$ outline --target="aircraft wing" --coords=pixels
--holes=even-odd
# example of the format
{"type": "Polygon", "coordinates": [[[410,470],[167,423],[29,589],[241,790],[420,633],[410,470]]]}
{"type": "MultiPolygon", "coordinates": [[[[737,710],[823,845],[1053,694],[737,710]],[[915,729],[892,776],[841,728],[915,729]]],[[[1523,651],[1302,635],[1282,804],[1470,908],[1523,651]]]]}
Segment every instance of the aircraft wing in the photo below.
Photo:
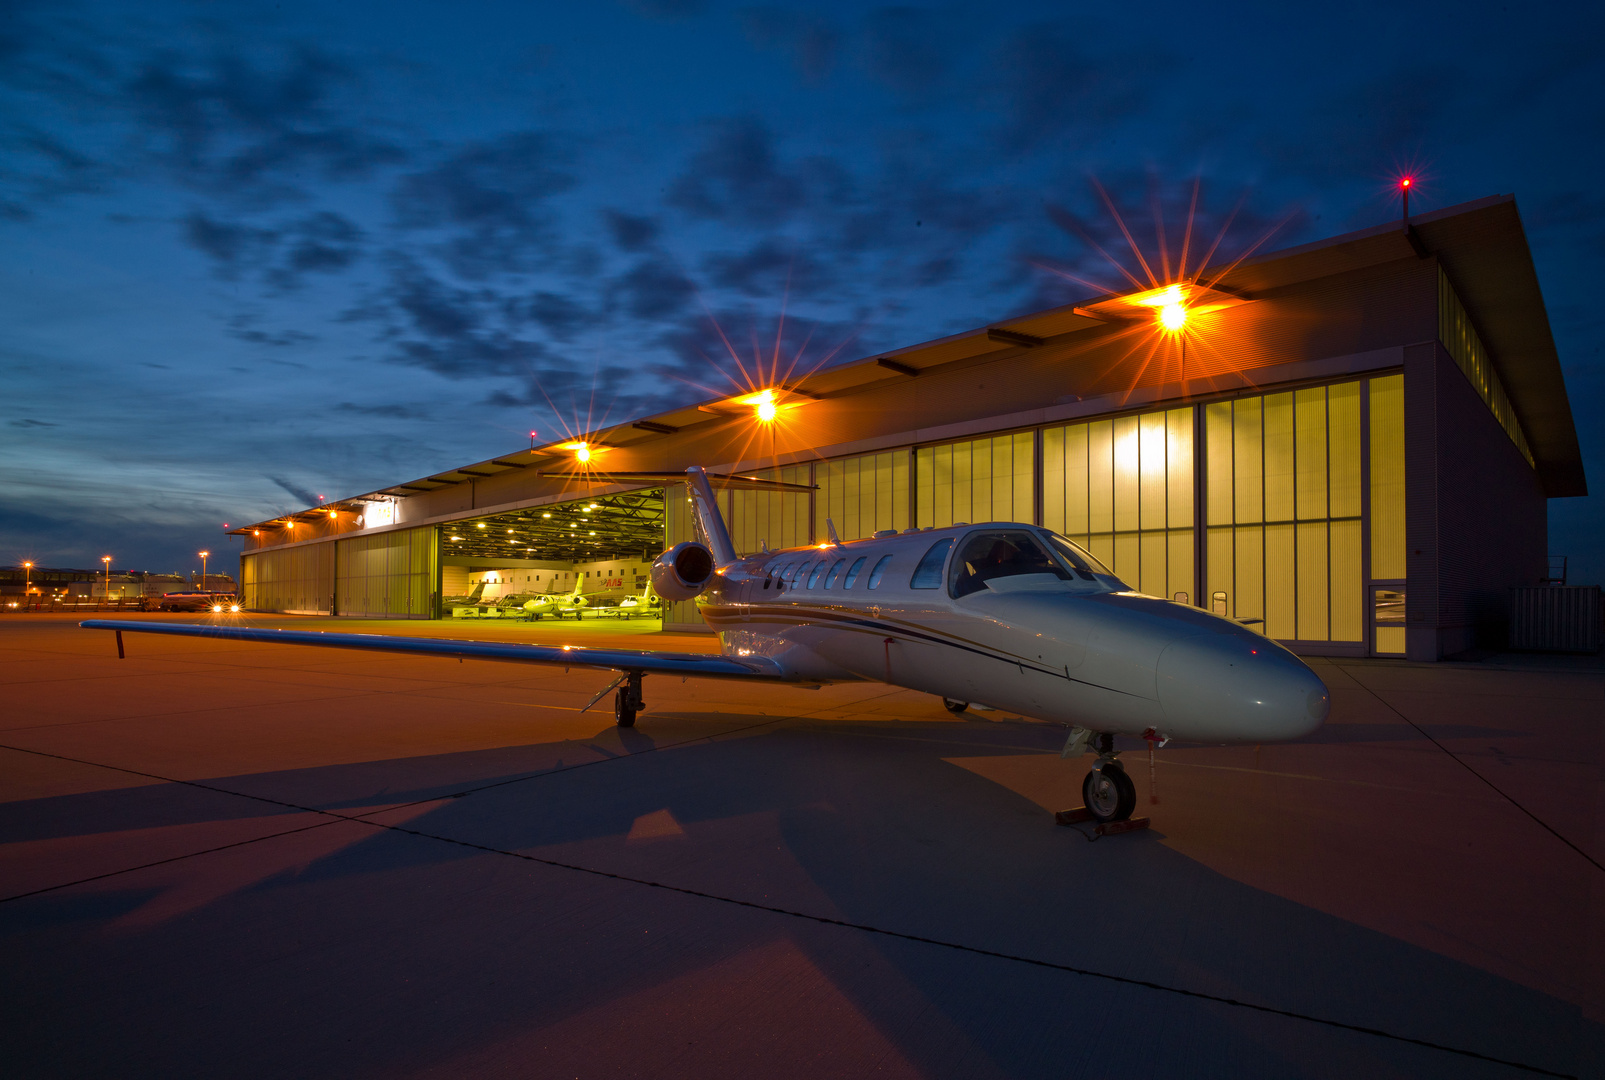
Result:
{"type": "Polygon", "coordinates": [[[200,624],[186,624],[96,619],[80,622],[82,628],[280,644],[293,644],[413,654],[568,666],[659,674],[736,679],[783,680],[779,665],[764,657],[734,657],[715,654],[657,652],[545,646],[525,644],[314,631],[301,631],[200,624]]]}

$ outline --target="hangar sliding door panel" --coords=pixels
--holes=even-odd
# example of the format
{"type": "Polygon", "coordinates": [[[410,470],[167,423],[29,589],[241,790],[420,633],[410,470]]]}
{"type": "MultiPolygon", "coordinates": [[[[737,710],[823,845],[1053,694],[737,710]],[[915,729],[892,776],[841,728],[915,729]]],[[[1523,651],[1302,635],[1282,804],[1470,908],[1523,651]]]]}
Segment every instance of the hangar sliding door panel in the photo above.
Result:
{"type": "Polygon", "coordinates": [[[319,543],[286,549],[247,553],[242,559],[243,606],[246,610],[295,614],[327,614],[331,612],[334,592],[334,543],[319,543]]]}
{"type": "Polygon", "coordinates": [[[1045,429],[1042,433],[1042,524],[1075,540],[1103,560],[1131,586],[1152,595],[1172,597],[1185,593],[1189,602],[1194,599],[1194,438],[1192,409],[1184,408],[1045,429]]]}
{"type": "Polygon", "coordinates": [[[1298,643],[1345,643],[1359,647],[1364,639],[1361,533],[1361,458],[1360,383],[1354,382],[1212,403],[1203,407],[1206,596],[1204,606],[1231,617],[1254,621],[1271,638],[1298,643]]]}
{"type": "Polygon", "coordinates": [[[834,523],[838,537],[844,541],[868,537],[879,531],[893,529],[900,531],[909,527],[910,458],[907,450],[900,449],[824,462],[815,465],[814,476],[818,489],[815,495],[814,535],[821,540],[826,537],[826,520],[834,523]]]}
{"type": "MultiPolygon", "coordinates": [[[[809,545],[812,541],[810,530],[810,493],[785,490],[727,490],[721,503],[727,514],[733,544],[738,554],[745,555],[759,552],[765,544],[772,550],[809,545]]],[[[752,474],[760,478],[805,486],[811,483],[809,465],[760,470],[752,474]]]]}
{"type": "Polygon", "coordinates": [[[433,616],[436,586],[437,540],[434,527],[427,527],[338,540],[336,590],[338,615],[381,618],[427,618],[433,616]]]}
{"type": "MultiPolygon", "coordinates": [[[[665,551],[679,543],[695,539],[693,525],[689,492],[685,484],[673,484],[664,487],[664,537],[665,551]]],[[[671,602],[665,597],[662,604],[664,629],[707,630],[706,625],[697,611],[694,601],[671,602]]]]}
{"type": "Polygon", "coordinates": [[[1030,431],[919,449],[915,450],[916,526],[943,528],[958,522],[1032,522],[1034,518],[1034,436],[1030,431]]]}

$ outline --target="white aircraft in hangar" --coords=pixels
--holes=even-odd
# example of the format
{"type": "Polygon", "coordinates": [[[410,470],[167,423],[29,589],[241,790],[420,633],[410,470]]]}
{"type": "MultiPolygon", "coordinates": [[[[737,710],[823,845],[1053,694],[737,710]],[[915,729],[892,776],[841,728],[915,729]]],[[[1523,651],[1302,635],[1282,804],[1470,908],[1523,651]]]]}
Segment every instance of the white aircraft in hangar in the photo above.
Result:
{"type": "Polygon", "coordinates": [[[666,601],[694,600],[722,643],[719,655],[614,650],[202,625],[89,620],[88,628],[591,667],[621,673],[590,704],[615,690],[615,720],[622,727],[634,726],[646,674],[758,680],[812,687],[834,682],[872,680],[937,695],[955,712],[973,701],[1071,727],[1063,755],[1099,754],[1082,785],[1087,809],[1099,822],[1125,821],[1135,808],[1135,789],[1118,761],[1112,737],[1256,743],[1300,738],[1318,728],[1329,712],[1328,688],[1289,650],[1236,622],[1186,605],[1134,592],[1079,546],[1047,529],[1016,522],[880,533],[862,540],[826,544],[737,557],[703,468],[687,469],[697,536],[659,555],[650,572],[654,588],[666,601]]]}

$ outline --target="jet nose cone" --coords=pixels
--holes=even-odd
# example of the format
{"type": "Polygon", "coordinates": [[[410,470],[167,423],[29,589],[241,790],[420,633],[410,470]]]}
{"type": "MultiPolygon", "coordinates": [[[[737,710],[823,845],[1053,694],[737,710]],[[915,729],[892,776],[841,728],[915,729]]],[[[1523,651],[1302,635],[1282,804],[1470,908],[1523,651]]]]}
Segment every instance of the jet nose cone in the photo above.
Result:
{"type": "Polygon", "coordinates": [[[1296,739],[1317,730],[1330,711],[1330,697],[1322,680],[1296,656],[1267,640],[1220,636],[1187,638],[1173,643],[1162,652],[1157,665],[1157,691],[1166,718],[1176,736],[1228,741],[1274,741],[1296,739]]]}

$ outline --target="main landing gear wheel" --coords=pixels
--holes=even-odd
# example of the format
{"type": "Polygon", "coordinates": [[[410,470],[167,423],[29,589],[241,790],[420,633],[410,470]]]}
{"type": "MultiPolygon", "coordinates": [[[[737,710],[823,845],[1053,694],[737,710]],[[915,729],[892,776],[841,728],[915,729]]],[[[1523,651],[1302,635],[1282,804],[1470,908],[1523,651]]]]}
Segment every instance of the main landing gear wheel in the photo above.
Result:
{"type": "Polygon", "coordinates": [[[960,715],[966,712],[970,703],[955,700],[950,698],[944,697],[942,702],[947,711],[955,715],[960,715]]]}
{"type": "Polygon", "coordinates": [[[615,698],[615,719],[617,727],[630,728],[635,725],[637,712],[645,707],[642,691],[643,672],[633,671],[627,673],[617,691],[615,698]]]}
{"type": "Polygon", "coordinates": [[[1110,761],[1088,773],[1083,783],[1084,805],[1097,821],[1104,823],[1128,820],[1131,816],[1136,806],[1136,795],[1133,783],[1118,763],[1110,761]]]}

